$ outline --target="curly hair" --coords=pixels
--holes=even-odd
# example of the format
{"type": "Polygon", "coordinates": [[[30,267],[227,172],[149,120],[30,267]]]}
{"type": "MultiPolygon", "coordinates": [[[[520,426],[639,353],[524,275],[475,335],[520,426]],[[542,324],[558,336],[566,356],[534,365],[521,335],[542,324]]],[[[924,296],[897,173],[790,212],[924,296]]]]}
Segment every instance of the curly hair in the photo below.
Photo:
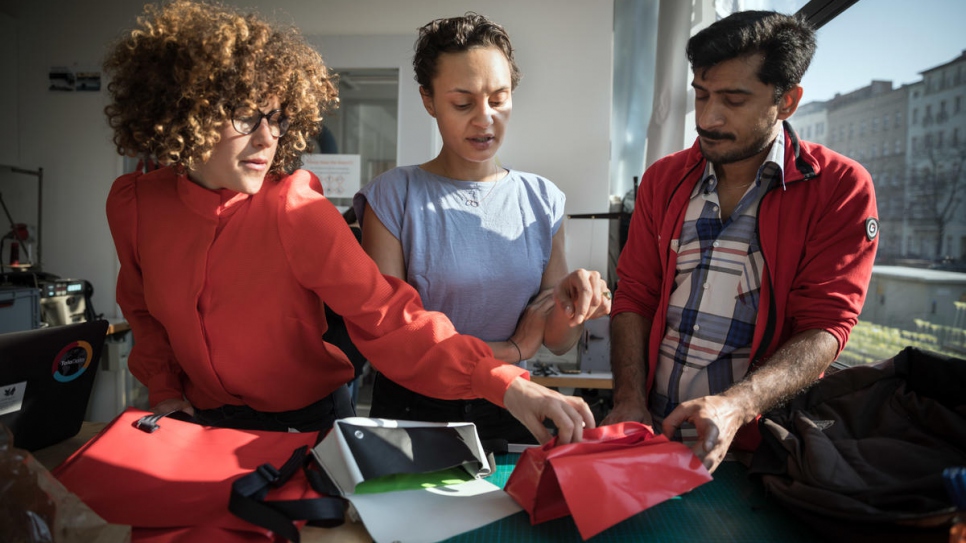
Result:
{"type": "Polygon", "coordinates": [[[290,172],[299,166],[309,138],[318,133],[323,113],[338,103],[337,88],[320,54],[308,44],[296,29],[276,27],[252,13],[245,14],[220,4],[178,0],[164,5],[147,5],[136,26],[113,44],[103,66],[105,72],[112,75],[108,88],[113,102],[104,109],[114,133],[113,142],[121,155],[155,158],[160,164],[183,170],[196,168],[208,160],[233,107],[244,105],[262,107],[277,98],[290,122],[289,129],[279,140],[270,173],[290,172]]]}
{"type": "Polygon", "coordinates": [[[464,16],[438,19],[431,21],[419,29],[419,35],[414,46],[415,53],[413,58],[414,78],[418,84],[428,92],[432,93],[432,81],[437,72],[437,61],[441,54],[463,52],[475,47],[497,47],[507,59],[511,69],[511,91],[515,89],[522,75],[513,57],[513,48],[508,35],[502,26],[493,22],[486,17],[473,12],[467,12],[464,16]]]}
{"type": "Polygon", "coordinates": [[[687,44],[686,55],[694,71],[710,68],[721,62],[748,55],[761,54],[764,58],[758,74],[759,81],[767,85],[775,85],[774,99],[777,104],[785,92],[800,82],[811,61],[816,48],[815,30],[803,17],[768,11],[744,11],[735,13],[714,23],[693,36],[687,44]]]}

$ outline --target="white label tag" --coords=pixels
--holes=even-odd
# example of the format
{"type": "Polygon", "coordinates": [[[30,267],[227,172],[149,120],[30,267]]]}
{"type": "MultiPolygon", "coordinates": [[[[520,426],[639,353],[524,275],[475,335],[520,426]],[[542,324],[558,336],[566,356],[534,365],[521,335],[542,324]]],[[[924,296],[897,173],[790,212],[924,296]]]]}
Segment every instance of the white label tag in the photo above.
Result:
{"type": "Polygon", "coordinates": [[[9,413],[13,413],[21,410],[25,393],[27,381],[0,386],[0,415],[5,415],[9,413]]]}

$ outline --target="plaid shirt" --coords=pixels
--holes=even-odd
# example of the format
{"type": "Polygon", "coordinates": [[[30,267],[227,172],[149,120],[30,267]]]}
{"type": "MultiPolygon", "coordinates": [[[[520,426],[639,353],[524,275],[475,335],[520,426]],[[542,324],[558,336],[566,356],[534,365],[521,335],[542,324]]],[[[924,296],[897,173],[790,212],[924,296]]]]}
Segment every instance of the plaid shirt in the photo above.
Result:
{"type": "MultiPolygon", "coordinates": [[[[680,403],[694,398],[721,393],[746,374],[750,361],[750,351],[758,308],[759,295],[764,263],[758,243],[757,228],[758,203],[771,185],[783,180],[784,134],[780,133],[752,183],[729,217],[721,219],[715,172],[710,161],[702,179],[693,189],[679,238],[670,244],[678,254],[674,288],[670,296],[665,335],[660,346],[654,385],[649,397],[649,405],[656,427],[680,403]]],[[[685,430],[683,437],[686,441],[690,432],[685,430]]]]}

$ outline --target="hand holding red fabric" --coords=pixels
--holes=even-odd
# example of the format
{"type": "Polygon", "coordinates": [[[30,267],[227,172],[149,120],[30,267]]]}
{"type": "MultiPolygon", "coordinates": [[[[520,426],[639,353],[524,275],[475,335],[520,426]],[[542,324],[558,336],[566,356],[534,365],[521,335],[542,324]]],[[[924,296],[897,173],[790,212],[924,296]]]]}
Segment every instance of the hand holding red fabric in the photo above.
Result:
{"type": "Polygon", "coordinates": [[[663,435],[672,435],[683,422],[688,422],[694,425],[698,438],[692,449],[695,455],[700,458],[709,472],[713,472],[723,460],[736,434],[747,418],[744,411],[740,409],[736,401],[724,396],[706,396],[682,403],[663,420],[662,431],[663,435]]]}
{"type": "Polygon", "coordinates": [[[508,480],[505,490],[529,513],[532,525],[571,514],[583,538],[588,538],[654,505],[686,492],[712,479],[698,459],[683,444],[669,441],[663,436],[655,436],[648,426],[631,422],[585,430],[581,443],[559,444],[552,441],[539,448],[526,449],[508,480]]]}
{"type": "Polygon", "coordinates": [[[542,422],[548,418],[553,421],[559,431],[554,441],[563,444],[581,441],[584,428],[592,428],[596,425],[592,413],[582,398],[562,394],[522,378],[517,378],[512,381],[504,396],[504,404],[513,416],[520,420],[541,443],[546,443],[551,440],[551,435],[542,422]]]}

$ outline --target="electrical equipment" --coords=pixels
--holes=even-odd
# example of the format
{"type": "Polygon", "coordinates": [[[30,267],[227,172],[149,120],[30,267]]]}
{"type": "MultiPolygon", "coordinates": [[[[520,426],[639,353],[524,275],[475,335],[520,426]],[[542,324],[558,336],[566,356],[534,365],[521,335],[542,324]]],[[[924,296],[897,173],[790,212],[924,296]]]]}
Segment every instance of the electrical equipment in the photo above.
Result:
{"type": "Polygon", "coordinates": [[[56,326],[84,322],[88,321],[88,314],[94,315],[88,301],[92,291],[87,280],[64,278],[49,273],[36,271],[19,271],[15,270],[2,274],[2,281],[11,285],[30,287],[39,293],[39,304],[42,322],[49,326],[56,326]]]}
{"type": "Polygon", "coordinates": [[[41,291],[41,298],[49,297],[68,296],[73,296],[78,295],[83,297],[85,289],[85,281],[76,279],[51,279],[41,279],[39,283],[41,291]]]}
{"type": "Polygon", "coordinates": [[[86,281],[74,279],[48,279],[39,281],[40,293],[40,303],[44,320],[48,325],[53,326],[86,322],[86,281]]]}

